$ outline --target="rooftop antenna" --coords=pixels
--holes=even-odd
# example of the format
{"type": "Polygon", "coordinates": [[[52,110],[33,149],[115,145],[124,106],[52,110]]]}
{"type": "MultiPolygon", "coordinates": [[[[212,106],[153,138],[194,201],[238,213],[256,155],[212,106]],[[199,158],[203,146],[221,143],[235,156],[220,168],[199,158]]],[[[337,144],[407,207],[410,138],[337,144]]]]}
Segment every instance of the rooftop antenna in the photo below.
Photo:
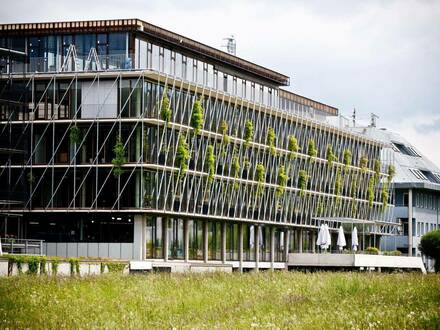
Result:
{"type": "Polygon", "coordinates": [[[222,47],[226,47],[227,52],[235,56],[236,54],[236,41],[234,36],[232,35],[228,36],[230,37],[224,38],[222,39],[227,41],[227,44],[222,46],[222,47]]]}
{"type": "Polygon", "coordinates": [[[352,115],[352,119],[353,127],[356,127],[356,110],[354,107],[352,115]]]}
{"type": "Polygon", "coordinates": [[[379,117],[379,116],[373,113],[371,113],[371,116],[370,127],[376,127],[377,125],[377,120],[379,117]]]}

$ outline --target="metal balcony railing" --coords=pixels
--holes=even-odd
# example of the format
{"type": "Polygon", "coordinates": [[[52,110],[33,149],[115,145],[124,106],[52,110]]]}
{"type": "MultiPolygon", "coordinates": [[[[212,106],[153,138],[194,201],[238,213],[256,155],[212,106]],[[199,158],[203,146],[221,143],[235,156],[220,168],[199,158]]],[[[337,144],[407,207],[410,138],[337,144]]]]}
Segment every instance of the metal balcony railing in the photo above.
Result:
{"type": "Polygon", "coordinates": [[[21,254],[40,255],[44,255],[43,246],[43,240],[24,239],[8,238],[0,238],[0,243],[2,247],[2,252],[12,254],[21,254]]]}

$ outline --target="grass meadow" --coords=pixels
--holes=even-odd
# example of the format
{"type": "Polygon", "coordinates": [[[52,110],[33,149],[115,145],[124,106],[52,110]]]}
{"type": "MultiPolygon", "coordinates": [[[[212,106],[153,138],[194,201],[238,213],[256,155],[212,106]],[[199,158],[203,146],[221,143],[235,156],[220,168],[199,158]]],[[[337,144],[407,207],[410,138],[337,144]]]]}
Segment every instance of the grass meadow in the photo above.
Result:
{"type": "Polygon", "coordinates": [[[82,329],[105,328],[138,328],[155,329],[159,328],[224,329],[275,328],[313,329],[440,329],[440,276],[415,274],[339,273],[304,273],[283,271],[240,274],[179,274],[119,275],[113,274],[84,278],[55,278],[44,276],[23,275],[16,277],[0,278],[0,329],[42,328],[49,329],[69,328],[82,329]]]}

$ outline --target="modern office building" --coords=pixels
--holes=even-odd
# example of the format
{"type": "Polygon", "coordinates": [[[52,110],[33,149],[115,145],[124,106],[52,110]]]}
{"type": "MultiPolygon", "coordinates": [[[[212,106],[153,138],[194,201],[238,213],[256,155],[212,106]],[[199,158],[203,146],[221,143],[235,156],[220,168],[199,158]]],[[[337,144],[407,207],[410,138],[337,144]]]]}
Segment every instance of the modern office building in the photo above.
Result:
{"type": "MultiPolygon", "coordinates": [[[[440,169],[426,157],[414,146],[401,136],[389,130],[376,128],[373,124],[367,127],[359,127],[354,129],[355,131],[378,140],[380,140],[387,144],[394,154],[396,173],[394,180],[395,200],[394,214],[395,222],[402,222],[402,230],[399,235],[387,237],[381,240],[381,250],[399,250],[403,253],[416,256],[420,256],[421,254],[418,248],[421,236],[432,230],[440,229],[439,222],[440,196],[440,169]]],[[[424,261],[428,270],[433,267],[433,263],[424,257],[424,261]]]]}
{"type": "Polygon", "coordinates": [[[2,217],[0,221],[0,236],[43,239],[47,255],[74,256],[97,256],[130,259],[153,260],[158,265],[229,264],[236,268],[255,268],[284,267],[288,252],[315,251],[316,234],[321,223],[326,222],[333,233],[343,224],[348,237],[354,225],[359,229],[360,248],[379,244],[380,237],[391,234],[396,225],[392,217],[394,198],[391,187],[393,157],[383,142],[327,123],[326,117],[338,115],[338,109],[287,91],[290,80],[287,76],[137,19],[18,24],[0,24],[0,110],[2,217]]]}

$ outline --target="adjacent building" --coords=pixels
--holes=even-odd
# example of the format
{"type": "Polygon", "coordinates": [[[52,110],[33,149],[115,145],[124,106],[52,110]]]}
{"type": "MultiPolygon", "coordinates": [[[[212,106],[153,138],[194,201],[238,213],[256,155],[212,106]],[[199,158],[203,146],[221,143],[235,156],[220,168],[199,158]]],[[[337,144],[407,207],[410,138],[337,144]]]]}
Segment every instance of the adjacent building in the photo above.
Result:
{"type": "Polygon", "coordinates": [[[379,246],[380,238],[391,234],[398,225],[393,218],[394,195],[392,190],[393,158],[383,141],[328,124],[325,118],[338,115],[338,108],[286,91],[291,81],[287,76],[137,19],[19,24],[0,24],[0,159],[1,207],[0,236],[43,239],[47,255],[104,257],[151,260],[159,267],[200,263],[214,265],[227,263],[236,268],[284,268],[288,252],[314,251],[317,232],[321,223],[327,223],[333,233],[342,225],[346,229],[347,241],[354,225],[359,229],[360,248],[379,246]]]}

